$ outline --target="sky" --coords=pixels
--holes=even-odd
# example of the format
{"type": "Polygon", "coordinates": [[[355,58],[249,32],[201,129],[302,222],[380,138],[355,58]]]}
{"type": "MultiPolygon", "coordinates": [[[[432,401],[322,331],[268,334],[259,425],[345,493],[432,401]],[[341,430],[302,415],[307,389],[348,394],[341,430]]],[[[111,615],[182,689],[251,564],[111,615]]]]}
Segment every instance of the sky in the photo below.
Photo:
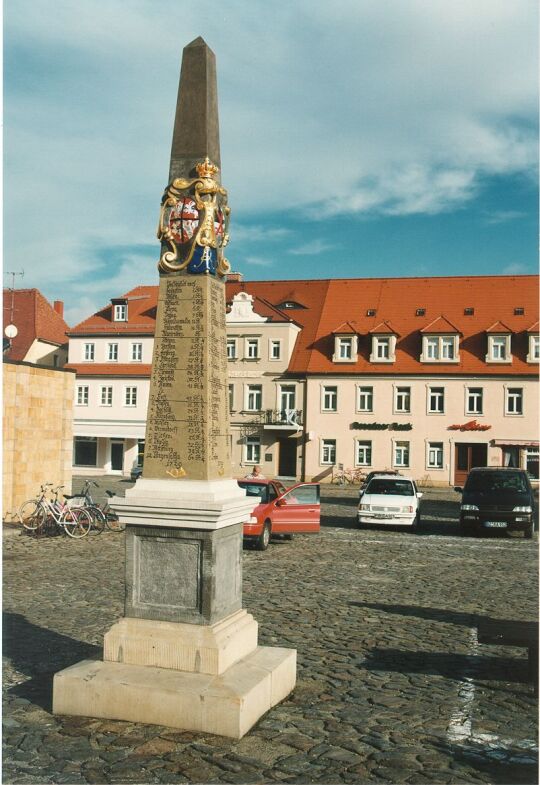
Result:
{"type": "Polygon", "coordinates": [[[182,48],[201,34],[217,57],[222,173],[231,208],[231,239],[226,256],[246,280],[453,275],[530,274],[538,270],[538,65],[536,0],[263,0],[170,0],[4,0],[4,285],[11,285],[10,271],[25,273],[15,286],[38,287],[49,300],[63,299],[71,327],[137,284],[158,284],[159,244],[155,236],[161,196],[166,185],[182,48]]]}

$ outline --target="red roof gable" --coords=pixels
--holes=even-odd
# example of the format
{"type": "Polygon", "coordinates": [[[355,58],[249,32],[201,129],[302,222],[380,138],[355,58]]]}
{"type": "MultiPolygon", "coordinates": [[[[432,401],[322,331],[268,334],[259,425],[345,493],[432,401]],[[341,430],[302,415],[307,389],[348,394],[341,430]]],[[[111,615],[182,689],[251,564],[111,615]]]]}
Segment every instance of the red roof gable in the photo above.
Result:
{"type": "Polygon", "coordinates": [[[143,334],[154,335],[158,293],[158,286],[138,286],[119,298],[112,298],[116,300],[126,299],[128,307],[128,321],[113,321],[113,306],[111,302],[99,311],[69,330],[69,335],[130,334],[136,335],[143,334]]]}
{"type": "Polygon", "coordinates": [[[351,323],[347,321],[348,322],[344,322],[331,332],[336,335],[356,335],[357,331],[355,327],[351,323]]]}
{"type": "Polygon", "coordinates": [[[60,314],[56,312],[46,298],[36,288],[15,290],[3,289],[3,328],[12,323],[18,328],[18,335],[12,339],[10,349],[4,353],[4,358],[12,360],[24,360],[34,340],[38,339],[59,346],[67,343],[67,333],[69,327],[60,314]]]}
{"type": "Polygon", "coordinates": [[[461,334],[458,328],[453,324],[443,315],[441,315],[425,327],[419,331],[423,334],[461,334]]]}
{"type": "Polygon", "coordinates": [[[486,333],[491,334],[502,334],[504,333],[509,334],[514,331],[501,321],[497,321],[488,328],[486,329],[486,333]]]}
{"type": "Polygon", "coordinates": [[[389,322],[383,321],[373,328],[369,330],[369,334],[376,335],[399,335],[389,322]]]}
{"type": "MultiPolygon", "coordinates": [[[[432,327],[442,318],[460,335],[460,364],[437,364],[437,373],[498,375],[501,371],[497,365],[486,364],[486,330],[503,321],[507,330],[515,334],[512,343],[513,363],[505,368],[505,374],[536,375],[537,370],[527,363],[528,338],[522,317],[513,314],[516,303],[525,308],[532,321],[538,318],[538,276],[500,276],[370,279],[226,282],[227,301],[241,290],[253,295],[255,311],[265,316],[276,313],[277,306],[285,302],[302,303],[303,308],[294,309],[294,322],[301,326],[289,367],[290,372],[296,374],[336,373],[357,375],[383,372],[369,361],[372,334],[379,331],[379,326],[373,329],[373,318],[366,315],[366,307],[376,303],[378,315],[398,337],[395,362],[385,367],[384,372],[395,374],[424,374],[428,372],[426,365],[420,362],[423,322],[416,314],[419,304],[434,320],[432,327]],[[337,367],[332,361],[335,327],[345,319],[355,326],[358,336],[358,361],[337,367]],[[464,304],[475,309],[473,315],[464,315],[464,304]]],[[[128,293],[128,322],[111,322],[110,305],[72,329],[70,335],[117,333],[154,334],[158,286],[136,287],[128,293]]],[[[286,320],[289,314],[280,313],[286,320]]]]}

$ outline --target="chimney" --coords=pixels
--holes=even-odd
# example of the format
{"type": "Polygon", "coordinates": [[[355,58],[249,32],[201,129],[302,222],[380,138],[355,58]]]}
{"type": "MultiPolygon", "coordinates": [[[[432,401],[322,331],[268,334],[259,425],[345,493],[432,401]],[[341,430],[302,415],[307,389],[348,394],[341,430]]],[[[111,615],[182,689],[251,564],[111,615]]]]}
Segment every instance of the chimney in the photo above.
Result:
{"type": "Polygon", "coordinates": [[[64,312],[64,305],[63,301],[59,300],[55,300],[53,304],[53,308],[56,313],[61,317],[63,318],[64,312]]]}
{"type": "Polygon", "coordinates": [[[242,282],[243,280],[243,274],[240,272],[232,272],[232,271],[226,274],[226,282],[242,282]]]}

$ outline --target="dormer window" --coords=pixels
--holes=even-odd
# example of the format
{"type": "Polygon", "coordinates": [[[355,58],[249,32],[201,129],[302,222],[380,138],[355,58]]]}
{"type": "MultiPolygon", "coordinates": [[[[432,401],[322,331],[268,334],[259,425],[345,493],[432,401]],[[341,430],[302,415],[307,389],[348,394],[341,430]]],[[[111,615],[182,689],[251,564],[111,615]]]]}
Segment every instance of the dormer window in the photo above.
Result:
{"type": "Polygon", "coordinates": [[[422,350],[420,358],[420,362],[427,363],[455,363],[459,362],[459,341],[460,333],[458,329],[442,315],[421,330],[422,338],[422,350]]]}
{"type": "Polygon", "coordinates": [[[529,348],[527,358],[527,362],[532,363],[540,363],[540,336],[537,334],[529,334],[529,348]]]}
{"type": "Polygon", "coordinates": [[[512,362],[511,347],[511,340],[512,330],[499,321],[492,325],[487,330],[487,353],[485,359],[486,363],[506,363],[510,364],[512,362]]]}
{"type": "Polygon", "coordinates": [[[458,336],[443,336],[439,335],[435,336],[423,335],[423,349],[421,358],[421,362],[456,362],[458,353],[457,344],[458,336]]]}
{"type": "Polygon", "coordinates": [[[354,325],[347,322],[341,325],[338,329],[334,331],[334,352],[332,358],[332,362],[337,363],[352,363],[357,361],[358,343],[358,337],[355,331],[354,325]]]}
{"type": "Polygon", "coordinates": [[[371,363],[391,363],[395,362],[395,351],[398,334],[394,332],[392,328],[388,322],[383,322],[371,331],[372,339],[372,350],[369,358],[371,363]]]}
{"type": "Polygon", "coordinates": [[[127,302],[122,302],[120,303],[113,303],[113,321],[118,322],[123,322],[127,321],[127,302]]]}

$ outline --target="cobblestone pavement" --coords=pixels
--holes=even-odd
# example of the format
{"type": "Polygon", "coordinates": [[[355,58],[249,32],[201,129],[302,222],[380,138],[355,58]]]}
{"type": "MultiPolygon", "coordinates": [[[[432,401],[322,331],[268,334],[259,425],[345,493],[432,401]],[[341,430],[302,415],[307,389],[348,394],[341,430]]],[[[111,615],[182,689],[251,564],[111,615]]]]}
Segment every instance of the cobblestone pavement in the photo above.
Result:
{"type": "MultiPolygon", "coordinates": [[[[4,536],[4,736],[3,783],[256,783],[260,782],[325,783],[532,783],[537,781],[537,700],[527,676],[526,653],[518,648],[478,645],[474,623],[481,618],[533,619],[537,612],[537,542],[499,537],[463,539],[457,535],[458,498],[453,491],[428,490],[422,502],[423,525],[418,535],[400,531],[360,530],[355,525],[356,490],[332,488],[324,490],[322,534],[272,542],[267,552],[244,550],[244,605],[260,623],[260,643],[298,649],[298,682],[294,693],[267,715],[240,741],[118,721],[51,716],[51,690],[53,673],[86,657],[100,658],[104,632],[123,614],[124,534],[107,533],[75,542],[65,537],[35,539],[16,533],[4,536]]],[[[116,487],[130,487],[120,479],[116,487]]]]}

